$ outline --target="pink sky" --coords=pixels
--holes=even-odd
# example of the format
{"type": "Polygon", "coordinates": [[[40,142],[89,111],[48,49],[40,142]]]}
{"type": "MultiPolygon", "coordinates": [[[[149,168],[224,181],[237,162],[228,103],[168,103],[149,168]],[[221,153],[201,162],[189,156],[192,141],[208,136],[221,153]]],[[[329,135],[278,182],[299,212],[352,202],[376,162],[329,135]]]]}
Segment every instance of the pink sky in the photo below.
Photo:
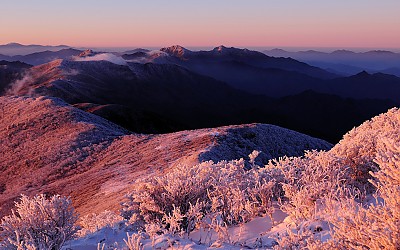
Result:
{"type": "Polygon", "coordinates": [[[338,0],[333,3],[311,0],[298,1],[294,0],[281,1],[273,0],[262,0],[242,1],[238,0],[198,1],[190,0],[184,1],[172,0],[167,2],[162,0],[144,1],[139,2],[119,0],[112,1],[106,0],[65,1],[35,0],[4,0],[0,12],[0,44],[15,42],[26,44],[65,44],[74,46],[118,47],[141,46],[153,47],[179,44],[186,46],[216,46],[222,44],[230,46],[323,47],[345,47],[396,48],[400,47],[400,18],[398,12],[400,8],[400,1],[396,0],[379,1],[359,0],[350,1],[338,0]]]}

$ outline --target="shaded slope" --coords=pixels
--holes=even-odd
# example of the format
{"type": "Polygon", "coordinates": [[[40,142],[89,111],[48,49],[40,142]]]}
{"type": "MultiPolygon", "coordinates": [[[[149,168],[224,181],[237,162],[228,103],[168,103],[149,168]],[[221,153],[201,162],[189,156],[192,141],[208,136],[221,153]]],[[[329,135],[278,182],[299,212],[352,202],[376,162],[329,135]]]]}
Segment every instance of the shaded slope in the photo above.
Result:
{"type": "Polygon", "coordinates": [[[277,114],[278,118],[274,124],[281,126],[291,128],[295,123],[296,127],[296,131],[312,135],[319,138],[323,138],[331,142],[338,142],[342,137],[342,135],[354,127],[359,125],[364,121],[385,111],[391,108],[398,106],[398,104],[390,100],[368,99],[362,99],[358,100],[350,98],[344,98],[336,95],[320,93],[313,91],[306,91],[297,95],[288,96],[278,99],[271,108],[270,113],[277,114]]]}
{"type": "Polygon", "coordinates": [[[127,66],[118,65],[105,61],[95,61],[79,62],[63,60],[57,60],[50,63],[33,67],[30,72],[31,79],[12,94],[38,96],[43,95],[59,97],[72,104],[85,103],[90,103],[102,105],[116,104],[142,112],[150,112],[185,126],[185,128],[196,128],[254,122],[254,115],[248,115],[252,109],[258,109],[259,103],[265,104],[270,100],[264,97],[251,95],[232,88],[220,81],[193,73],[184,68],[174,65],[143,64],[131,63],[127,66]]]}
{"type": "MultiPolygon", "coordinates": [[[[101,116],[137,133],[160,133],[173,132],[185,129],[192,129],[259,122],[274,124],[315,136],[336,143],[345,132],[369,118],[395,106],[395,102],[388,100],[356,99],[345,99],[335,95],[323,94],[312,91],[305,92],[277,99],[247,93],[233,88],[222,82],[192,72],[179,66],[170,64],[136,63],[128,63],[128,65],[119,65],[106,61],[93,61],[79,62],[64,60],[57,60],[50,63],[37,66],[30,69],[23,84],[17,86],[11,94],[35,96],[45,95],[58,97],[85,110],[101,116]]],[[[259,69],[285,77],[285,70],[259,69]]],[[[380,81],[367,81],[379,88],[380,81]]],[[[286,85],[282,84],[276,91],[284,90],[286,85]]],[[[393,91],[392,96],[400,94],[393,91]]],[[[257,90],[256,86],[248,85],[257,90]]],[[[374,77],[367,74],[367,78],[374,77]]],[[[331,86],[326,82],[327,87],[331,86]]],[[[302,90],[294,88],[292,90],[302,90]]]]}
{"type": "Polygon", "coordinates": [[[395,76],[381,73],[370,74],[364,71],[356,75],[344,78],[338,78],[327,82],[329,89],[323,91],[329,93],[338,95],[344,97],[360,99],[370,98],[381,99],[390,99],[400,104],[400,78],[395,76]]]}
{"type": "Polygon", "coordinates": [[[149,111],[145,111],[138,109],[131,108],[127,106],[115,104],[110,104],[102,105],[90,103],[78,103],[73,106],[85,111],[102,117],[127,129],[131,131],[137,131],[137,132],[150,134],[151,133],[165,133],[173,131],[185,130],[185,126],[153,112],[149,111]]]}

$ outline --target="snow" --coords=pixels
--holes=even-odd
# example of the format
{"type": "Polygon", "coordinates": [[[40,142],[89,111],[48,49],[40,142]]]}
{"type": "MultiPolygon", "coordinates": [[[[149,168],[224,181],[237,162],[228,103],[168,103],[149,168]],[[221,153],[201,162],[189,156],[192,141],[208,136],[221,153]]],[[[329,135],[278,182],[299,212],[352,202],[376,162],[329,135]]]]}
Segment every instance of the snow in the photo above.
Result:
{"type": "MultiPolygon", "coordinates": [[[[156,236],[154,240],[148,237],[141,241],[145,250],[156,249],[209,249],[218,248],[229,249],[256,248],[262,243],[263,248],[273,247],[275,240],[271,237],[277,233],[285,230],[287,222],[283,223],[284,219],[287,215],[277,208],[274,214],[274,220],[276,224],[274,227],[269,217],[260,217],[253,220],[240,226],[233,226],[228,229],[231,244],[218,241],[217,233],[212,230],[208,233],[203,231],[195,231],[191,233],[189,237],[180,237],[167,234],[156,236]],[[207,241],[203,242],[207,235],[207,241]]],[[[126,245],[124,241],[127,237],[127,233],[131,236],[132,232],[126,232],[122,227],[121,229],[115,228],[105,227],[94,233],[78,239],[67,242],[64,246],[62,250],[95,250],[104,244],[106,249],[114,247],[118,249],[125,249],[126,245]]]]}

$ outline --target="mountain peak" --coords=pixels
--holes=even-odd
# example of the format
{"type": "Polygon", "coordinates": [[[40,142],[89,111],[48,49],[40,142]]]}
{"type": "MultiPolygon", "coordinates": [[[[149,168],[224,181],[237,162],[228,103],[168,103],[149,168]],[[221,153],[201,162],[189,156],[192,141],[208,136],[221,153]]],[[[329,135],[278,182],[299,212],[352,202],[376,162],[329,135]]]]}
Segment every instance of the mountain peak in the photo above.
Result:
{"type": "Polygon", "coordinates": [[[273,48],[275,49],[271,49],[270,52],[280,52],[284,53],[288,52],[288,51],[278,48],[273,48]]]}
{"type": "Polygon", "coordinates": [[[361,77],[367,76],[370,76],[370,74],[366,71],[364,70],[359,73],[355,75],[361,77]]]}
{"type": "Polygon", "coordinates": [[[173,46],[161,48],[160,51],[162,51],[170,55],[178,57],[182,57],[189,52],[191,52],[191,51],[179,45],[173,45],[173,46]]]}
{"type": "Polygon", "coordinates": [[[355,52],[348,50],[340,49],[342,50],[336,50],[330,53],[333,54],[354,54],[355,52]]]}
{"type": "Polygon", "coordinates": [[[86,50],[79,54],[78,57],[84,57],[91,56],[95,55],[95,52],[94,51],[90,49],[86,49],[86,50]]]}
{"type": "Polygon", "coordinates": [[[19,47],[24,46],[22,44],[14,42],[10,43],[9,43],[4,46],[15,47],[19,47]]]}
{"type": "Polygon", "coordinates": [[[221,45],[219,46],[215,48],[214,47],[214,51],[222,52],[223,51],[227,49],[228,48],[222,45],[221,45]]]}

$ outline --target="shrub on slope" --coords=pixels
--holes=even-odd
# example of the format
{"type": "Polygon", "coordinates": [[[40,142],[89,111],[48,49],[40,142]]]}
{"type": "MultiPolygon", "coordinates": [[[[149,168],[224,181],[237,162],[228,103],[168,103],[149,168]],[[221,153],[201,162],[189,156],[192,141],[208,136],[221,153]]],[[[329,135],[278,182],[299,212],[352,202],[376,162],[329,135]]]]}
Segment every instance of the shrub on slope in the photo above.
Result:
{"type": "Polygon", "coordinates": [[[400,222],[399,216],[400,208],[400,169],[400,109],[392,109],[387,112],[376,117],[349,132],[344,136],[343,140],[328,152],[315,152],[307,153],[303,158],[286,158],[271,162],[267,167],[279,169],[282,176],[282,188],[284,192],[284,201],[282,207],[294,220],[296,235],[291,231],[287,233],[286,237],[292,237],[293,241],[281,239],[278,249],[294,247],[296,249],[308,248],[353,249],[398,249],[400,240],[399,234],[400,222]],[[302,231],[303,227],[316,220],[330,222],[332,230],[331,235],[332,239],[324,243],[312,240],[316,236],[312,233],[302,231]],[[369,198],[371,194],[376,197],[373,201],[369,198]]]}
{"type": "Polygon", "coordinates": [[[16,210],[10,215],[3,218],[0,225],[0,239],[4,239],[0,244],[0,248],[3,249],[52,249],[56,250],[60,249],[66,241],[72,239],[77,230],[75,223],[78,218],[73,209],[71,199],[57,195],[53,196],[48,200],[45,195],[38,195],[32,198],[22,195],[20,202],[16,202],[16,210]]]}
{"type": "Polygon", "coordinates": [[[156,177],[145,181],[137,186],[132,193],[128,195],[128,201],[123,203],[122,216],[137,226],[149,224],[157,224],[162,228],[170,230],[174,227],[173,233],[182,232],[190,233],[204,217],[211,214],[220,219],[226,225],[233,225],[246,222],[258,215],[269,213],[272,207],[273,188],[275,184],[273,180],[255,170],[245,171],[245,161],[241,159],[236,161],[206,162],[191,167],[183,166],[177,167],[162,177],[156,177]]]}
{"type": "Polygon", "coordinates": [[[131,195],[124,208],[128,218],[134,218],[133,222],[145,229],[147,224],[155,223],[159,225],[160,232],[174,228],[173,233],[192,230],[188,225],[200,226],[208,218],[209,226],[216,228],[215,217],[223,221],[222,226],[233,225],[246,222],[257,216],[268,214],[272,207],[271,203],[273,198],[280,200],[282,210],[288,213],[293,223],[287,235],[281,235],[277,248],[291,247],[295,249],[326,247],[339,248],[344,245],[351,249],[362,248],[375,248],[396,249],[399,239],[399,181],[400,109],[391,109],[386,113],[367,121],[344,136],[343,140],[328,152],[309,151],[302,157],[285,157],[272,161],[264,167],[257,166],[252,162],[252,169],[248,171],[244,170],[244,160],[228,162],[223,161],[218,163],[208,162],[191,167],[182,166],[171,171],[161,178],[153,178],[148,183],[139,185],[131,195]],[[332,226],[331,240],[324,243],[314,239],[319,231],[309,231],[310,225],[314,221],[324,221],[332,226]],[[378,199],[371,205],[368,197],[376,191],[378,199]],[[199,214],[196,218],[192,216],[194,206],[199,214]],[[191,223],[188,218],[194,218],[191,223]]]}

